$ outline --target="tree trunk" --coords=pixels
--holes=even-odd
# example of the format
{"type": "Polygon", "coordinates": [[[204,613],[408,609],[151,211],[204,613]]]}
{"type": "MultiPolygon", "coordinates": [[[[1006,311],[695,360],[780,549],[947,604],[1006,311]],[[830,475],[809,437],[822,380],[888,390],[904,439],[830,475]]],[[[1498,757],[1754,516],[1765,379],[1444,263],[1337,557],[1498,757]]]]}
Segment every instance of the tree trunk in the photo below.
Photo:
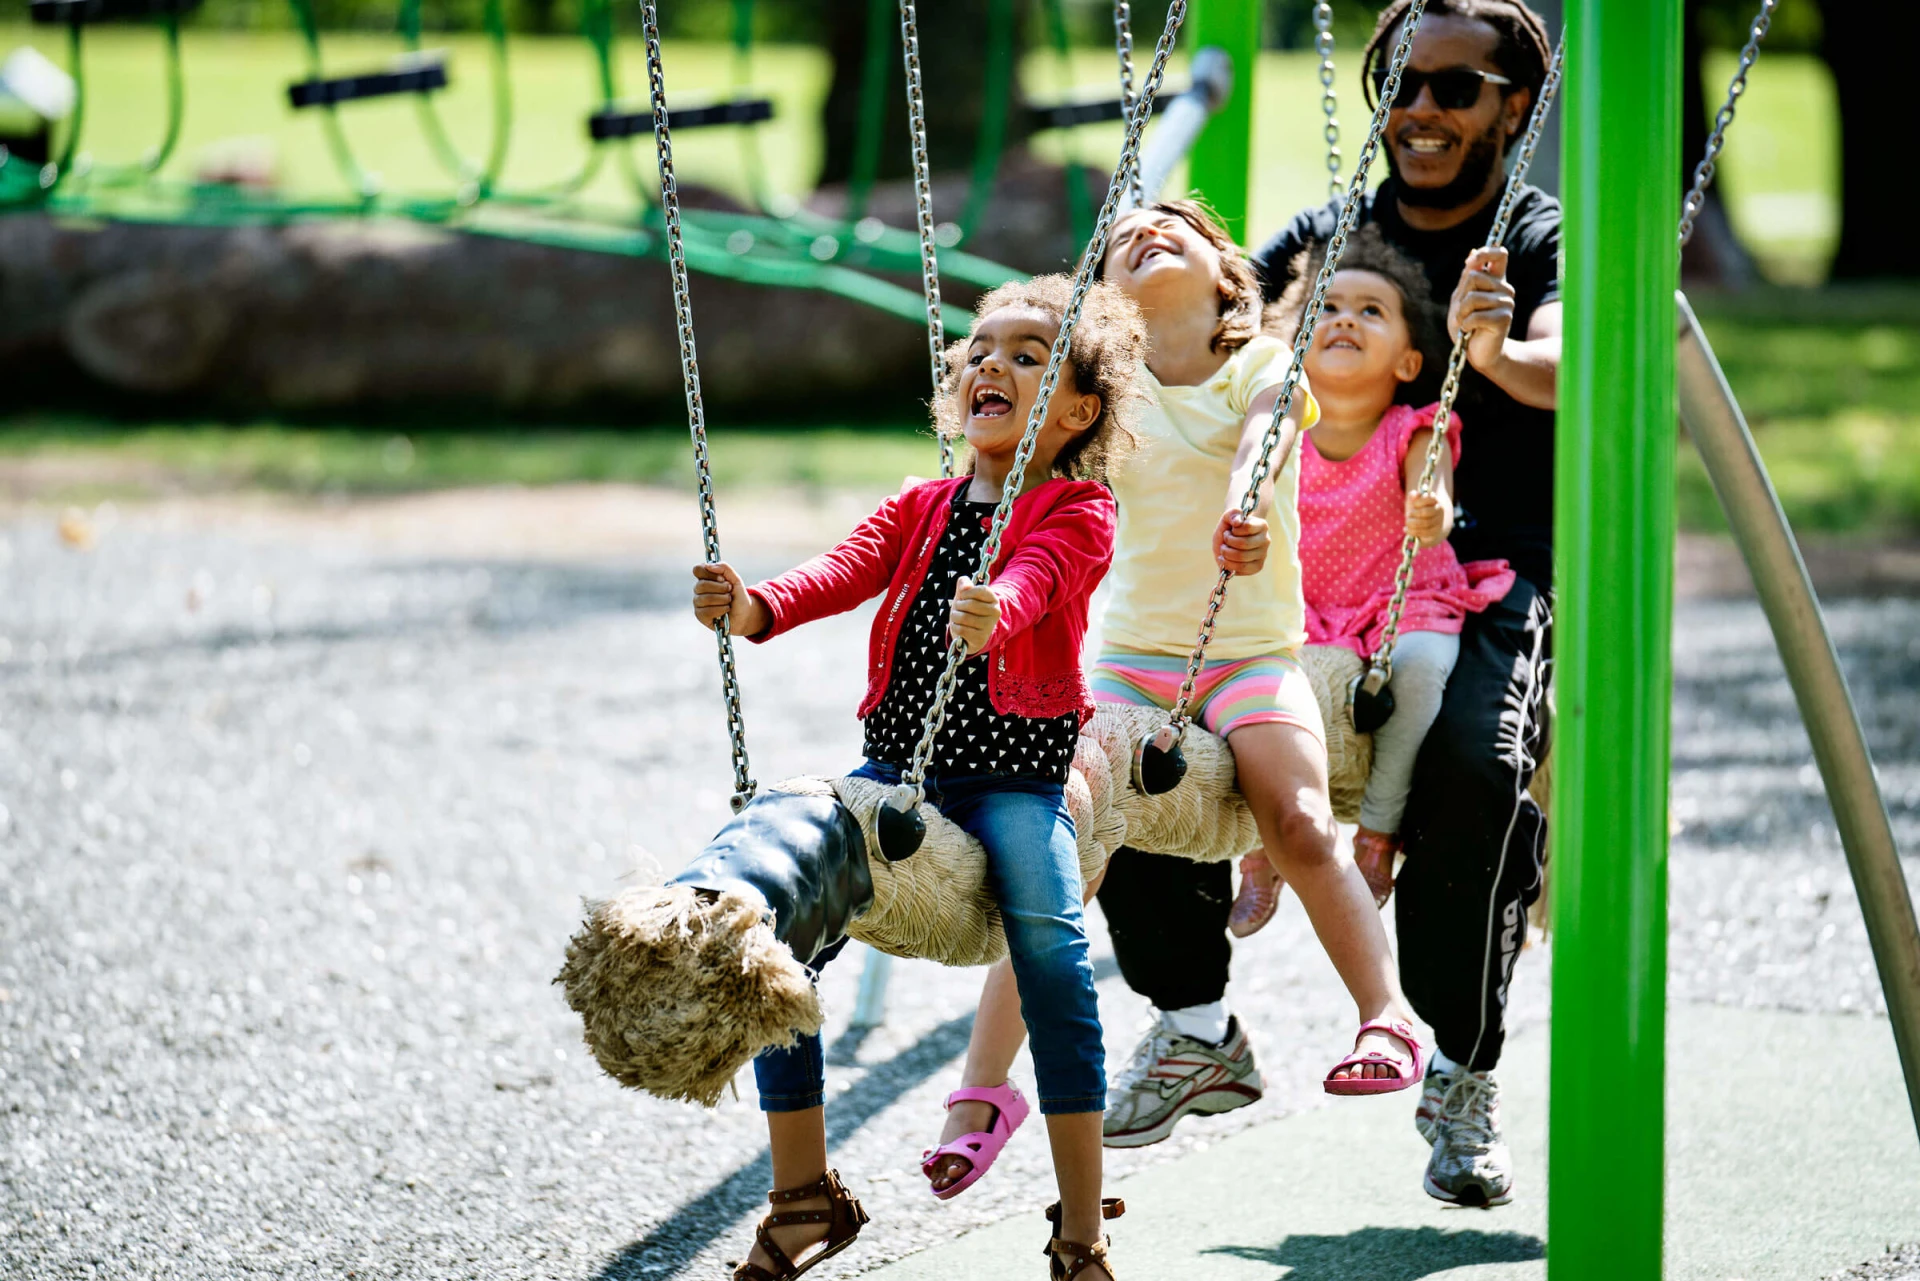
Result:
{"type": "MultiPolygon", "coordinates": [[[[1716,183],[1710,191],[1680,265],[1685,281],[1737,288],[1751,283],[1755,275],[1753,260],[1734,232],[1716,183]]],[[[1710,103],[1704,86],[1706,45],[1700,33],[1699,0],[1688,0],[1684,8],[1684,30],[1682,62],[1681,189],[1683,195],[1691,186],[1695,171],[1705,152],[1713,113],[1718,110],[1724,86],[1716,86],[1710,103]]]]}
{"type": "Polygon", "coordinates": [[[1890,176],[1891,137],[1905,91],[1901,89],[1913,48],[1920,47],[1920,5],[1906,2],[1870,4],[1854,0],[1822,0],[1825,54],[1838,88],[1841,146],[1841,236],[1832,271],[1833,278],[1920,277],[1920,237],[1915,236],[1906,200],[1897,194],[1905,185],[1890,176]]]}
{"type": "MultiPolygon", "coordinates": [[[[971,167],[983,109],[990,6],[1000,0],[945,0],[917,5],[917,18],[926,104],[930,163],[935,172],[965,171],[971,167]]],[[[827,18],[828,44],[834,71],[824,113],[826,144],[821,183],[844,183],[852,174],[867,52],[870,3],[887,10],[885,60],[887,75],[878,177],[905,177],[911,171],[899,26],[894,0],[832,0],[827,18]]],[[[1011,149],[1025,137],[1024,123],[1017,111],[1010,111],[1005,144],[1011,149]]],[[[1009,77],[1009,107],[1018,101],[1017,77],[1009,77]]]]}

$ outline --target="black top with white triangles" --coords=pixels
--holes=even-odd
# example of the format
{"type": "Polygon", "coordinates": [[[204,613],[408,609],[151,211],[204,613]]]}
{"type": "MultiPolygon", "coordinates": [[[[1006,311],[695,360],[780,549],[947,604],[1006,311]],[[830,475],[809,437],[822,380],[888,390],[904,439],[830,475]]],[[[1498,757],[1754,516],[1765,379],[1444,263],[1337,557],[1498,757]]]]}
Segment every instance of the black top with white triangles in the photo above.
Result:
{"type": "MultiPolygon", "coordinates": [[[[949,611],[958,578],[975,573],[996,504],[968,501],[960,487],[946,529],[897,639],[888,688],[865,722],[865,754],[876,761],[907,769],[920,737],[932,694],[944,669],[949,611]]],[[[1064,784],[1070,772],[1079,726],[1077,712],[1047,719],[999,714],[991,705],[988,688],[990,653],[963,661],[928,773],[955,776],[1007,775],[1064,784]]]]}

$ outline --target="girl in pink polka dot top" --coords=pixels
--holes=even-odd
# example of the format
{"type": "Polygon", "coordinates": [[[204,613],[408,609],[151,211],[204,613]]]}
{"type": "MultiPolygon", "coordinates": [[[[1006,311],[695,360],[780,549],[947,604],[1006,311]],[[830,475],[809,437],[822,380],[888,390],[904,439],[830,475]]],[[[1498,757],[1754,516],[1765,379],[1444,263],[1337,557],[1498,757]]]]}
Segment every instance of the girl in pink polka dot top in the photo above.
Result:
{"type": "MultiPolygon", "coordinates": [[[[1411,584],[1392,656],[1393,715],[1373,735],[1374,757],[1355,839],[1355,858],[1382,905],[1391,891],[1401,823],[1417,753],[1439,710],[1445,684],[1457,659],[1463,620],[1503,597],[1515,579],[1506,561],[1460,564],[1447,540],[1454,525],[1453,473],[1462,453],[1460,417],[1453,414],[1431,496],[1417,494],[1438,404],[1415,408],[1403,402],[1429,359],[1443,363],[1436,309],[1420,268],[1390,247],[1370,224],[1349,240],[1304,364],[1322,412],[1318,423],[1303,435],[1299,494],[1300,546],[1309,644],[1343,646],[1366,658],[1380,646],[1405,535],[1418,542],[1411,584]]],[[[1294,279],[1310,283],[1318,273],[1317,261],[1294,279]]]]}

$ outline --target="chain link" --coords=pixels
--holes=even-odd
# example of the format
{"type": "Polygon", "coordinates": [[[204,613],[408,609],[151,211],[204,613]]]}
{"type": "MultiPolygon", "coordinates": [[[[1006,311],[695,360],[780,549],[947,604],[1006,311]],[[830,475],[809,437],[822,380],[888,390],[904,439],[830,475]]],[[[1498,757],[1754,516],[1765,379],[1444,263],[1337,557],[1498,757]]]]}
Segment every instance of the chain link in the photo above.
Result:
{"type": "MultiPolygon", "coordinates": [[[[1515,202],[1525,179],[1562,76],[1565,41],[1564,31],[1549,65],[1538,101],[1535,105],[1485,246],[1498,249],[1504,242],[1515,202]]],[[[1431,495],[1442,451],[1446,448],[1452,413],[1466,361],[1468,335],[1463,329],[1454,340],[1416,493],[1422,496],[1431,495]]],[[[1409,590],[1418,547],[1416,538],[1406,534],[1381,640],[1369,664],[1370,688],[1376,688],[1391,677],[1393,651],[1409,590]]]]}
{"type": "Polygon", "coordinates": [[[1323,0],[1314,7],[1312,18],[1316,31],[1316,49],[1320,59],[1319,76],[1323,88],[1322,107],[1325,118],[1324,135],[1328,148],[1327,163],[1330,198],[1339,198],[1342,188],[1339,177],[1341,162],[1335,81],[1333,14],[1331,4],[1323,0]]]}
{"type": "MultiPolygon", "coordinates": [[[[1128,0],[1115,0],[1113,18],[1121,86],[1121,102],[1125,116],[1131,118],[1136,100],[1134,77],[1130,5],[1128,0]]],[[[1144,203],[1139,158],[1137,154],[1132,157],[1120,179],[1128,192],[1132,204],[1137,207],[1144,203]]]]}
{"type": "MultiPolygon", "coordinates": [[[[925,101],[915,0],[898,0],[905,71],[921,267],[927,319],[929,360],[933,395],[937,400],[944,380],[944,339],[931,190],[930,166],[925,118],[925,101]]],[[[941,477],[950,479],[955,473],[954,443],[936,428],[939,442],[941,477]]]]}
{"type": "MultiPolygon", "coordinates": [[[[1013,506],[1019,494],[1085,302],[1105,253],[1107,236],[1117,215],[1125,187],[1121,175],[1136,161],[1144,128],[1163,79],[1165,66],[1187,8],[1187,0],[1173,0],[1167,11],[1166,23],[1135,110],[1129,114],[1124,144],[1091,237],[1078,264],[1072,290],[1019,445],[1012,462],[972,579],[976,585],[987,585],[1013,506]]],[[[966,645],[957,639],[949,643],[945,666],[934,693],[919,740],[895,798],[896,808],[910,808],[924,798],[924,781],[933,746],[944,723],[966,645]]]]}
{"type": "Polygon", "coordinates": [[[1702,159],[1694,172],[1692,184],[1685,198],[1678,231],[1678,248],[1683,251],[1693,235],[1697,218],[1704,208],[1708,191],[1715,177],[1717,159],[1724,145],[1726,134],[1733,122],[1738,101],[1745,91],[1749,72],[1756,62],[1779,0],[1762,0],[1761,6],[1753,21],[1748,39],[1741,52],[1738,68],[1729,85],[1725,100],[1718,111],[1702,159]]]}
{"type": "MultiPolygon", "coordinates": [[[[1260,494],[1267,480],[1284,421],[1302,377],[1304,356],[1310,348],[1327,292],[1357,218],[1368,175],[1385,128],[1390,106],[1397,96],[1400,80],[1410,56],[1413,40],[1425,10],[1425,0],[1412,0],[1403,22],[1402,35],[1394,51],[1380,100],[1347,186],[1344,204],[1293,345],[1292,359],[1250,477],[1248,488],[1236,510],[1242,514],[1256,511],[1260,494]]],[[[1217,576],[1169,723],[1175,742],[1183,735],[1189,719],[1189,706],[1220,611],[1224,605],[1232,572],[1223,568],[1217,576]]]]}
{"type": "MultiPolygon", "coordinates": [[[[654,132],[681,367],[696,466],[699,505],[706,562],[717,563],[721,557],[690,298],[668,119],[655,0],[642,0],[642,14],[654,132]]],[[[741,702],[728,619],[724,615],[714,624],[730,740],[735,790],[730,804],[737,813],[753,798],[758,785],[750,776],[741,702]]]]}

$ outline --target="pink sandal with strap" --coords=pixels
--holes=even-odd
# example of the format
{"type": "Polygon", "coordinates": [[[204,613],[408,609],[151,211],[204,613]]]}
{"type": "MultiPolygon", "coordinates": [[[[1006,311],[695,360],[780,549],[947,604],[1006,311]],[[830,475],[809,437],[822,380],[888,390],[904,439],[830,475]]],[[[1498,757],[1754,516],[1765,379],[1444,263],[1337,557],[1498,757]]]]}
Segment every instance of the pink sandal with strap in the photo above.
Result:
{"type": "Polygon", "coordinates": [[[1337,1063],[1323,1082],[1327,1094],[1346,1096],[1370,1095],[1400,1091],[1423,1080],[1427,1054],[1413,1027],[1402,1020],[1376,1019],[1362,1023],[1355,1040],[1369,1032],[1383,1032],[1401,1041],[1410,1050],[1411,1061],[1376,1050],[1356,1051],[1337,1063]],[[1374,1078],[1338,1078],[1335,1074],[1349,1067],[1374,1064],[1386,1065],[1394,1069],[1394,1076],[1374,1078]]]}
{"type": "Polygon", "coordinates": [[[969,1162],[970,1167],[966,1174],[945,1189],[930,1189],[938,1199],[948,1199],[967,1189],[986,1173],[1012,1136],[1029,1114],[1029,1105],[1011,1081],[995,1087],[969,1087],[956,1090],[947,1096],[944,1106],[949,1109],[958,1101],[984,1102],[995,1108],[996,1114],[989,1131],[968,1133],[937,1148],[923,1152],[921,1170],[930,1181],[935,1175],[934,1166],[948,1156],[956,1156],[969,1162]]]}

